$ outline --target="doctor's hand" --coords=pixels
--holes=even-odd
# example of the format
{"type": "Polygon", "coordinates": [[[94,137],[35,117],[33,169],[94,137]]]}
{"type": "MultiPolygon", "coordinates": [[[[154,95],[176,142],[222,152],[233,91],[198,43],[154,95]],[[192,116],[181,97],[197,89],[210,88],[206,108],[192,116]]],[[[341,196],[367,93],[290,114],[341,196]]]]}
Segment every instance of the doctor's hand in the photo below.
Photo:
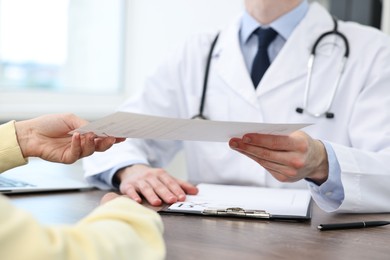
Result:
{"type": "Polygon", "coordinates": [[[189,183],[173,177],[167,173],[164,169],[158,168],[152,168],[146,165],[141,164],[137,164],[120,170],[115,174],[115,177],[120,184],[119,188],[121,193],[140,203],[142,202],[141,195],[153,206],[160,206],[163,202],[169,204],[185,200],[187,194],[193,195],[197,194],[198,190],[196,187],[189,183]]]}
{"type": "Polygon", "coordinates": [[[229,146],[233,149],[249,157],[265,168],[273,177],[282,182],[294,182],[306,178],[320,185],[326,181],[328,177],[328,160],[326,151],[322,142],[313,139],[308,135],[300,130],[287,136],[256,134],[247,134],[240,138],[232,138],[229,142],[229,146]]]}
{"type": "Polygon", "coordinates": [[[39,117],[33,119],[15,122],[16,136],[24,158],[31,157],[39,157],[45,160],[53,162],[59,162],[68,164],[73,163],[79,159],[90,155],[97,151],[104,151],[108,149],[115,143],[126,140],[122,138],[107,137],[101,138],[92,133],[82,134],[76,133],[72,135],[67,134],[71,131],[88,123],[88,122],[72,114],[53,114],[39,117]]]}

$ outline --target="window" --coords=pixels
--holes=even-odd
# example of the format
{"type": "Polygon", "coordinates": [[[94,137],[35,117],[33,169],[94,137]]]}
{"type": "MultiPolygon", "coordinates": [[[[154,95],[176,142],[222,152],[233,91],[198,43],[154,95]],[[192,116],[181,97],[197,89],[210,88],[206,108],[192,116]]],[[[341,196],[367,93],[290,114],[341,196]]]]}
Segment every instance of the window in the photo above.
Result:
{"type": "Polygon", "coordinates": [[[123,77],[125,26],[125,0],[0,0],[0,120],[28,118],[39,114],[55,112],[73,112],[89,117],[84,111],[92,111],[111,112],[111,108],[119,104],[123,90],[123,77]]]}
{"type": "Polygon", "coordinates": [[[0,121],[31,118],[45,113],[72,112],[91,121],[111,113],[127,98],[141,89],[145,79],[163,59],[172,50],[193,34],[201,32],[215,32],[227,24],[242,11],[243,0],[163,0],[0,0],[0,121]]]}

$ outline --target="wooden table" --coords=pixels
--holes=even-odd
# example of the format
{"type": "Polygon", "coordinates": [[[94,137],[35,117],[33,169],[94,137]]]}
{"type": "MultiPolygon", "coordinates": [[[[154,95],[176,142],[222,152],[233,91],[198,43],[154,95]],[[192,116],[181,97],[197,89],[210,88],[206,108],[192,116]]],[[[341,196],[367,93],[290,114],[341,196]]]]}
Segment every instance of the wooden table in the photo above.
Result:
{"type": "MultiPolygon", "coordinates": [[[[322,223],[379,220],[390,220],[390,214],[330,214],[322,211],[313,203],[313,216],[311,221],[302,223],[269,221],[265,220],[249,220],[233,218],[224,218],[193,216],[167,215],[162,216],[165,227],[164,235],[167,248],[167,259],[279,259],[333,259],[390,259],[390,226],[376,228],[321,232],[317,230],[317,226],[322,223]]],[[[70,192],[17,195],[10,196],[12,203],[21,208],[28,210],[43,223],[52,224],[74,223],[83,217],[99,204],[100,199],[105,192],[96,190],[81,192],[70,192]]]]}

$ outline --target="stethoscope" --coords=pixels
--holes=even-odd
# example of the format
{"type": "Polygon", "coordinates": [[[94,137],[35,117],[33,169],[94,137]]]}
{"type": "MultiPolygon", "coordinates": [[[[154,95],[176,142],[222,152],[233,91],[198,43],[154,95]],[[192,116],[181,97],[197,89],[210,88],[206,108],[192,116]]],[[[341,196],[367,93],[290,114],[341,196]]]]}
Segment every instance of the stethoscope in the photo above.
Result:
{"type": "MultiPolygon", "coordinates": [[[[336,93],[339,87],[341,78],[344,72],[345,65],[347,61],[349,54],[349,44],[348,40],[344,34],[338,31],[338,24],[336,19],[332,17],[334,24],[333,30],[321,34],[315,42],[312,48],[308,63],[308,74],[306,83],[303,103],[303,107],[297,107],[296,112],[301,114],[305,113],[316,118],[323,116],[331,120],[335,116],[333,112],[330,112],[330,108],[333,102],[336,93]],[[345,47],[345,52],[342,59],[339,74],[337,78],[331,94],[331,97],[327,105],[323,111],[316,112],[312,112],[309,108],[308,99],[310,92],[310,87],[312,75],[314,61],[317,47],[322,40],[326,37],[333,34],[339,37],[343,40],[345,47]]],[[[210,67],[212,56],[219,35],[218,33],[211,45],[208,55],[207,60],[205,73],[204,75],[203,88],[199,110],[198,114],[192,117],[192,119],[202,119],[207,120],[207,118],[204,114],[204,107],[206,99],[206,94],[207,90],[210,67]]]]}
{"type": "Polygon", "coordinates": [[[208,80],[211,62],[213,52],[219,36],[219,33],[218,33],[212,43],[208,54],[205,72],[204,76],[203,87],[203,88],[199,110],[198,114],[195,115],[191,118],[194,119],[200,119],[207,120],[208,118],[204,116],[204,108],[206,96],[207,88],[208,84],[208,80]]]}
{"type": "Polygon", "coordinates": [[[306,83],[303,103],[303,107],[297,107],[296,112],[301,114],[305,113],[314,117],[319,117],[324,116],[328,119],[334,118],[335,114],[332,112],[330,112],[330,108],[333,102],[336,93],[339,87],[341,78],[344,72],[345,67],[349,54],[349,43],[345,35],[338,31],[338,24],[336,19],[333,17],[334,26],[333,30],[326,32],[319,36],[319,37],[314,43],[308,63],[308,74],[306,83]],[[323,38],[333,34],[339,37],[343,40],[345,47],[345,52],[341,62],[339,74],[337,78],[331,94],[331,98],[329,100],[327,105],[323,111],[314,112],[309,109],[308,96],[309,98],[312,72],[315,58],[316,49],[319,44],[323,38]]]}

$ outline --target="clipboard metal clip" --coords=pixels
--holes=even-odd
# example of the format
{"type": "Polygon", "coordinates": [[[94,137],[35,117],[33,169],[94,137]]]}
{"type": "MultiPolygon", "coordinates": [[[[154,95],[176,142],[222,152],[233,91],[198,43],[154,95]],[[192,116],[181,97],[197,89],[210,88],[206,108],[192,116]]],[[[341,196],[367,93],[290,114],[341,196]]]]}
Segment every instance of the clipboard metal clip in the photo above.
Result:
{"type": "Polygon", "coordinates": [[[203,210],[202,214],[207,215],[229,216],[233,216],[238,217],[236,216],[255,218],[270,218],[270,214],[263,210],[246,210],[242,208],[238,207],[231,207],[233,208],[220,209],[212,208],[208,208],[203,210]]]}

